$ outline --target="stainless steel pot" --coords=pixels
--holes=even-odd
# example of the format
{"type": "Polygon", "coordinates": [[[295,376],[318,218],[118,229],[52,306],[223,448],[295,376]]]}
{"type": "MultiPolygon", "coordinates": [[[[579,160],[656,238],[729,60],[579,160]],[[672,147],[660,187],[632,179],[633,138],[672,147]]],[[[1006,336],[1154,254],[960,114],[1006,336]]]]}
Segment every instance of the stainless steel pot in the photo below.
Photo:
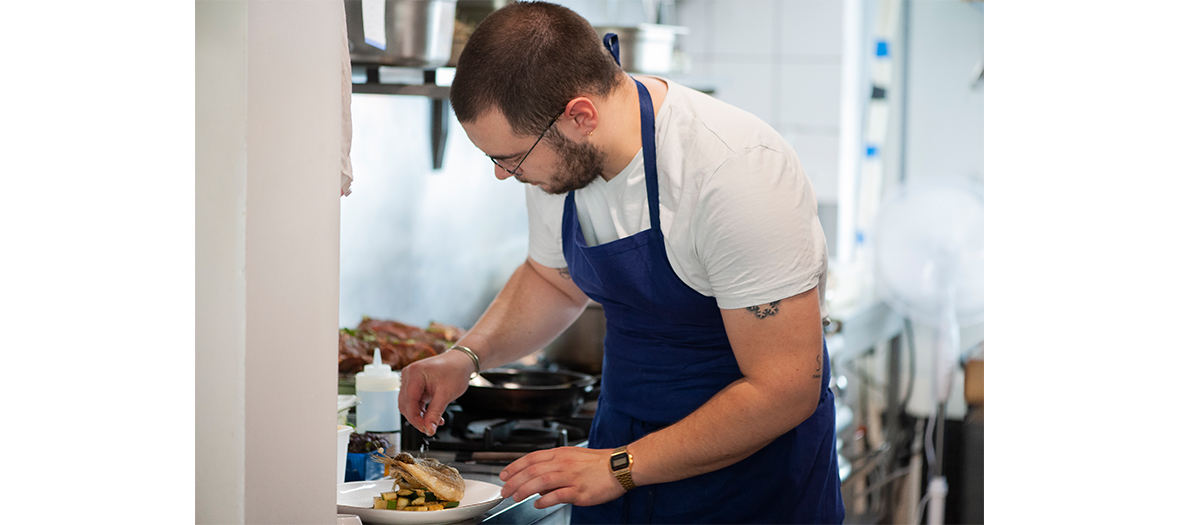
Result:
{"type": "Polygon", "coordinates": [[[620,64],[626,72],[657,74],[665,74],[674,71],[674,54],[677,35],[688,34],[688,27],[661,24],[640,24],[629,27],[607,26],[594,27],[600,38],[604,37],[608,32],[618,34],[620,53],[620,64]]]}
{"type": "Polygon", "coordinates": [[[457,0],[375,0],[371,1],[345,0],[346,17],[351,61],[355,65],[375,65],[424,68],[436,68],[446,65],[451,56],[457,0]],[[385,50],[366,42],[365,28],[379,28],[380,35],[368,35],[371,42],[385,41],[385,50]],[[370,20],[366,25],[364,17],[381,15],[383,7],[383,18],[379,21],[370,20]],[[364,6],[377,6],[373,13],[364,13],[364,6]]]}

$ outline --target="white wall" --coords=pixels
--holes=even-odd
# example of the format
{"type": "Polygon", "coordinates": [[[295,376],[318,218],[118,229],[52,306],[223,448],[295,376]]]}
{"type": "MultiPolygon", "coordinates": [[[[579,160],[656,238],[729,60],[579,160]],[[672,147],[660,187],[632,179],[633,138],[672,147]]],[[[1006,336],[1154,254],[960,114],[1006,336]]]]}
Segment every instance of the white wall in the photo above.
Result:
{"type": "Polygon", "coordinates": [[[984,144],[983,135],[984,85],[972,86],[972,73],[977,63],[984,59],[984,13],[979,6],[956,0],[916,0],[912,2],[907,133],[906,142],[907,154],[906,177],[917,180],[933,177],[966,179],[982,184],[984,180],[984,144]]]}
{"type": "Polygon", "coordinates": [[[690,69],[681,81],[714,86],[716,98],[751,112],[777,129],[796,150],[822,204],[835,204],[837,199],[837,165],[840,122],[840,89],[842,49],[842,3],[838,0],[682,0],[678,5],[678,23],[690,27],[690,33],[683,38],[684,50],[689,58],[690,69]]]}
{"type": "Polygon", "coordinates": [[[429,138],[429,100],[424,97],[356,94],[352,99],[353,134],[352,157],[355,178],[351,194],[341,201],[341,258],[339,327],[354,327],[365,316],[381,319],[391,319],[422,326],[434,321],[470,328],[514,270],[527,256],[527,220],[523,185],[512,179],[501,181],[494,177],[490,160],[470,142],[452,113],[443,167],[437,171],[432,169],[429,138]]]}
{"type": "Polygon", "coordinates": [[[335,411],[339,254],[339,189],[341,109],[340,57],[344,10],[339,2],[325,0],[296,2],[207,0],[197,3],[198,69],[197,94],[197,374],[196,505],[198,523],[331,523],[335,514],[335,411]]]}
{"type": "Polygon", "coordinates": [[[196,518],[197,523],[243,523],[245,515],[245,416],[246,291],[245,282],[246,236],[247,28],[247,2],[203,1],[196,3],[196,150],[195,163],[196,231],[196,354],[195,358],[196,430],[195,448],[196,518]]]}

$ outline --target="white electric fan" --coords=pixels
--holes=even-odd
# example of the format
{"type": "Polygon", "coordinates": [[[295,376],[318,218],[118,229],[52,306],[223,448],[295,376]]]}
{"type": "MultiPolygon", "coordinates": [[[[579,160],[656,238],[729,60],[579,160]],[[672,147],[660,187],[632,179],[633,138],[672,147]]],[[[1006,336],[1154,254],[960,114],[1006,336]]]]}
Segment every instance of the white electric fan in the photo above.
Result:
{"type": "MultiPolygon", "coordinates": [[[[938,407],[939,442],[938,451],[942,449],[942,424],[955,370],[959,363],[960,325],[970,326],[982,322],[984,311],[983,284],[984,245],[983,238],[983,194],[979,188],[965,184],[941,183],[906,183],[882,205],[875,221],[872,235],[877,289],[886,303],[900,314],[915,321],[935,328],[936,339],[933,372],[933,402],[938,407]]],[[[929,524],[943,523],[945,497],[947,490],[946,477],[941,475],[942,461],[940,453],[928,486],[929,508],[929,524]]]]}

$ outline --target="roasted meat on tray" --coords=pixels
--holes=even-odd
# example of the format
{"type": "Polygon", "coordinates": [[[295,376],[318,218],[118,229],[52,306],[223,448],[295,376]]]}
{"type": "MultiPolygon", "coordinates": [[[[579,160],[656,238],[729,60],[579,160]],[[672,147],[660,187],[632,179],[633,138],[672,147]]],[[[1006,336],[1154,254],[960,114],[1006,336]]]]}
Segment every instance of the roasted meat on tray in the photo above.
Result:
{"type": "Polygon", "coordinates": [[[465,331],[453,326],[432,322],[426,329],[391,320],[378,320],[365,317],[355,329],[342,328],[339,332],[338,372],[342,375],[351,375],[362,371],[364,366],[372,363],[374,349],[380,349],[383,363],[387,363],[395,370],[399,370],[411,363],[443,352],[462,336],[465,331]]]}

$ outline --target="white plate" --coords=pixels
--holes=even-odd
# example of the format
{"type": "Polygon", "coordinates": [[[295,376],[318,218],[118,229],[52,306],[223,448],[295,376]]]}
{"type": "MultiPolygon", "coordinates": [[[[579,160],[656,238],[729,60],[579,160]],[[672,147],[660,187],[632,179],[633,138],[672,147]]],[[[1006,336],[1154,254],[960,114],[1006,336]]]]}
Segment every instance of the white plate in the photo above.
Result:
{"type": "Polygon", "coordinates": [[[489,483],[465,478],[465,494],[458,507],[434,511],[402,511],[383,509],[372,509],[373,498],[393,489],[394,483],[392,479],[377,480],[349,482],[338,485],[337,506],[337,513],[358,515],[367,524],[412,525],[429,525],[451,523],[465,520],[481,515],[497,505],[503,499],[500,495],[501,486],[489,483]]]}

